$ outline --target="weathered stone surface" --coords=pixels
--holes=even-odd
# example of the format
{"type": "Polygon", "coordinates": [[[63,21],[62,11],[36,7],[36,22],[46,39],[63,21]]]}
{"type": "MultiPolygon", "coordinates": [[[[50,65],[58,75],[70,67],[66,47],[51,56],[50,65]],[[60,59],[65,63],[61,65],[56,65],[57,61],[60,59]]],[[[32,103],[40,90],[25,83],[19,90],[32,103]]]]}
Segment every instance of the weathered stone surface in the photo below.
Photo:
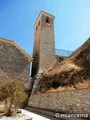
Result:
{"type": "Polygon", "coordinates": [[[49,93],[45,93],[32,95],[29,101],[28,105],[32,107],[38,108],[42,108],[48,110],[53,110],[57,112],[75,113],[90,113],[90,89],[82,89],[84,90],[79,90],[69,91],[63,92],[49,93]]]}
{"type": "Polygon", "coordinates": [[[6,42],[0,41],[0,82],[3,82],[1,81],[6,80],[11,78],[12,79],[21,79],[21,81],[23,81],[24,86],[25,84],[26,83],[30,80],[30,75],[29,77],[30,73],[30,60],[23,54],[22,53],[19,49],[18,49],[12,44],[6,42]]]}
{"type": "Polygon", "coordinates": [[[40,70],[45,71],[49,68],[53,66],[56,62],[55,53],[55,48],[54,33],[54,18],[53,16],[43,12],[41,12],[40,15],[37,20],[35,26],[35,34],[34,43],[33,56],[34,60],[32,66],[32,76],[35,76],[38,72],[40,70]],[[48,22],[50,23],[47,23],[47,16],[49,20],[48,22]]]}
{"type": "Polygon", "coordinates": [[[54,16],[48,14],[43,12],[41,12],[36,22],[35,27],[35,35],[34,42],[33,57],[34,59],[32,65],[32,76],[31,74],[32,78],[34,76],[35,78],[32,94],[36,93],[36,91],[37,93],[40,87],[39,83],[40,83],[42,75],[43,72],[48,70],[50,68],[56,63],[55,50],[54,32],[54,16]],[[48,16],[48,21],[46,20],[47,18],[48,16]],[[50,23],[47,23],[48,22],[50,23]]]}

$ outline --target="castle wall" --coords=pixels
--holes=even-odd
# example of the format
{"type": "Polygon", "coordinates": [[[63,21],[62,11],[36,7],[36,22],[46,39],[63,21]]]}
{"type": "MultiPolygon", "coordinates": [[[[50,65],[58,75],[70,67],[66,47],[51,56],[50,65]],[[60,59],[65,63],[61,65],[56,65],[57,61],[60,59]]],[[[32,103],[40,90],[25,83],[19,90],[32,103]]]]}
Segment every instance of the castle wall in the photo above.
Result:
{"type": "Polygon", "coordinates": [[[43,109],[40,112],[44,110],[55,111],[57,114],[57,112],[59,113],[63,113],[61,112],[66,113],[90,113],[90,89],[82,89],[84,90],[80,90],[66,91],[61,92],[49,93],[42,93],[36,94],[31,96],[29,101],[28,106],[32,108],[36,108],[36,111],[38,111],[38,109],[43,109]]]}
{"type": "Polygon", "coordinates": [[[29,78],[30,72],[30,62],[27,58],[27,57],[22,54],[20,50],[19,50],[13,45],[8,43],[2,42],[0,42],[0,82],[2,82],[4,80],[11,79],[9,78],[15,79],[13,78],[18,79],[22,79],[20,80],[24,82],[22,83],[27,83],[29,81],[30,77],[29,78]]]}

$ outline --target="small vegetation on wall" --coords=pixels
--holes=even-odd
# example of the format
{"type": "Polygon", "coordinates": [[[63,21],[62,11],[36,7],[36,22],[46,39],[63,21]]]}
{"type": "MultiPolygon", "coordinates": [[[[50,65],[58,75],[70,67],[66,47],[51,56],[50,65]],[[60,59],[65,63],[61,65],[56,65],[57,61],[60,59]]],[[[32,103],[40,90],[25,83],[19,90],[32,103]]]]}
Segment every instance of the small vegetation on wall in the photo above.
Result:
{"type": "Polygon", "coordinates": [[[5,101],[5,112],[4,110],[5,114],[5,115],[9,116],[14,115],[16,115],[17,111],[17,109],[16,109],[18,105],[19,107],[20,103],[23,103],[21,102],[25,101],[26,97],[26,95],[24,91],[24,89],[21,83],[16,81],[8,80],[9,81],[5,81],[0,87],[0,100],[5,101]]]}

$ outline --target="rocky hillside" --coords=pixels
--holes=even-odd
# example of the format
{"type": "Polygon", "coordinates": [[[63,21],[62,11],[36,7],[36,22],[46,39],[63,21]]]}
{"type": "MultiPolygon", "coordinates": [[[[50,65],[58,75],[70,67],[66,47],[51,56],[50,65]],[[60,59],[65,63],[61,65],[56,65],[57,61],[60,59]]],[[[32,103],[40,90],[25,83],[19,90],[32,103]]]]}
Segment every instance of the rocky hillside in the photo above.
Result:
{"type": "MultiPolygon", "coordinates": [[[[46,87],[47,89],[50,88],[56,88],[60,86],[71,85],[75,86],[75,84],[81,81],[81,82],[85,80],[89,80],[90,78],[90,37],[81,47],[74,52],[72,54],[69,58],[67,58],[59,63],[60,64],[55,65],[54,67],[50,69],[46,72],[44,73],[43,77],[43,81],[42,81],[44,84],[45,85],[41,87],[43,88],[42,89],[46,87]]],[[[42,86],[42,82],[41,84],[42,86]]]]}

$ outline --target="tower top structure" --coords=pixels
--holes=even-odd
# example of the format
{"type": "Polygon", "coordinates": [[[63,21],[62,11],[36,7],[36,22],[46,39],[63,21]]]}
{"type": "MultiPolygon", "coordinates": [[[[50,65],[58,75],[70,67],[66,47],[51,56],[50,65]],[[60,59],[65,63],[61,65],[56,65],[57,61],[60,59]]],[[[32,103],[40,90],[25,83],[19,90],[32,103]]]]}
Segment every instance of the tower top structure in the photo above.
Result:
{"type": "Polygon", "coordinates": [[[39,15],[34,25],[35,30],[37,26],[39,21],[40,21],[40,20],[42,16],[43,15],[47,17],[48,18],[56,19],[54,18],[56,17],[52,15],[43,11],[42,10],[39,14],[39,15]]]}

